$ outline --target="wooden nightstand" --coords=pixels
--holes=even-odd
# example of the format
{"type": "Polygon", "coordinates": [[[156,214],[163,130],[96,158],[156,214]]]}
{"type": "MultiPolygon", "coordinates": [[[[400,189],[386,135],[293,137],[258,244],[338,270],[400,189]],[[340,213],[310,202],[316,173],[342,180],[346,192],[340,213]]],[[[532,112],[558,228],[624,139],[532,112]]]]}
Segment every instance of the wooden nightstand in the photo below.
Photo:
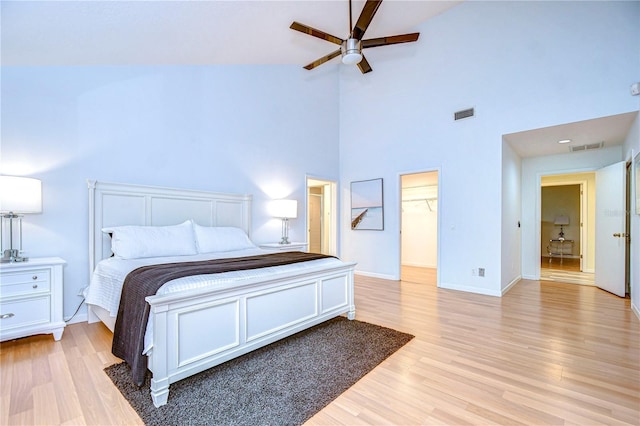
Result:
{"type": "Polygon", "coordinates": [[[47,258],[33,258],[26,262],[0,264],[0,341],[18,338],[38,334],[45,334],[52,333],[55,340],[60,340],[66,324],[63,318],[63,267],[66,263],[63,259],[55,257],[47,258]]]}
{"type": "Polygon", "coordinates": [[[293,242],[289,244],[270,243],[258,244],[261,249],[277,252],[275,251],[298,251],[307,252],[307,243],[301,242],[293,242]]]}

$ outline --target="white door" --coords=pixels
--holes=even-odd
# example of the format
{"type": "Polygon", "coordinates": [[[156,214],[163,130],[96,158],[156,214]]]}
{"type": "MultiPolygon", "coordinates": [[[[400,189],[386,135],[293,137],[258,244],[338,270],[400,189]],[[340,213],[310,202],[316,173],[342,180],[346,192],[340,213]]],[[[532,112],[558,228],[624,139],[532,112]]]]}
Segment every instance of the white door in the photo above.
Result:
{"type": "Polygon", "coordinates": [[[306,181],[307,191],[307,241],[309,244],[309,250],[317,253],[321,253],[335,256],[338,252],[337,245],[338,225],[337,220],[338,216],[337,211],[337,197],[338,193],[337,188],[337,182],[307,177],[306,181]],[[313,212],[318,213],[310,219],[309,215],[313,212]]]}
{"type": "Polygon", "coordinates": [[[308,251],[312,253],[322,253],[322,246],[323,248],[322,239],[323,232],[322,225],[322,207],[323,197],[319,194],[309,194],[308,201],[308,237],[309,247],[308,251]]]}
{"type": "Polygon", "coordinates": [[[621,297],[625,297],[625,219],[626,215],[625,208],[625,178],[626,166],[624,161],[602,168],[596,172],[596,228],[595,243],[596,247],[595,256],[595,282],[598,287],[621,297]]]}

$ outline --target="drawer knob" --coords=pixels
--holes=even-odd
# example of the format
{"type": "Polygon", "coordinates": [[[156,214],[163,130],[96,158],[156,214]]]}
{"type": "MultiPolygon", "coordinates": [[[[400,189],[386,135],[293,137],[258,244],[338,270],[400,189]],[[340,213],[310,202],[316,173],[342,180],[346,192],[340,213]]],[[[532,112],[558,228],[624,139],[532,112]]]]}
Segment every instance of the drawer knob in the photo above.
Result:
{"type": "Polygon", "coordinates": [[[36,276],[35,274],[33,277],[32,275],[32,280],[37,280],[38,278],[37,274],[36,276]]]}
{"type": "Polygon", "coordinates": [[[37,289],[38,287],[37,283],[36,285],[35,283],[32,287],[33,289],[37,289]]]}
{"type": "Polygon", "coordinates": [[[0,319],[7,319],[12,317],[15,316],[14,313],[6,313],[8,314],[4,314],[0,315],[0,319]]]}

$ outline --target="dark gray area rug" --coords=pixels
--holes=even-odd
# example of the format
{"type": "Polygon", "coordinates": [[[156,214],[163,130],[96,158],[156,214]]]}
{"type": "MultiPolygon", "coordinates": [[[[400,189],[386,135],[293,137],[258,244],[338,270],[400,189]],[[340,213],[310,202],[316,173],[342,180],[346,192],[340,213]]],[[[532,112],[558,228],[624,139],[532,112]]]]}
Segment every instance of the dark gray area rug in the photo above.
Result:
{"type": "Polygon", "coordinates": [[[165,406],[154,408],[149,391],[149,377],[140,389],[132,383],[129,367],[124,363],[109,366],[104,370],[147,425],[297,425],[303,423],[341,394],[377,365],[413,338],[414,336],[372,324],[338,317],[171,385],[168,402],[165,406]]]}

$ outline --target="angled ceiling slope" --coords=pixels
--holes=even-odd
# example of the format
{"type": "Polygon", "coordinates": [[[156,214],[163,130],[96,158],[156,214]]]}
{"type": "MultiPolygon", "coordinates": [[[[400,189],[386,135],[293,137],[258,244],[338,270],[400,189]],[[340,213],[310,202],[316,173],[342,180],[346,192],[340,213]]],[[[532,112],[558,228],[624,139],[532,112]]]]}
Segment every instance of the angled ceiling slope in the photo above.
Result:
{"type": "MultiPolygon", "coordinates": [[[[302,37],[289,29],[290,22],[297,20],[332,33],[342,34],[348,26],[348,0],[262,1],[55,1],[18,1],[4,0],[0,2],[1,12],[2,65],[52,65],[211,64],[304,64],[327,53],[325,41],[302,37]]],[[[371,38],[408,32],[417,25],[457,5],[461,1],[414,1],[384,0],[375,18],[375,24],[366,34],[371,38]]],[[[365,2],[353,1],[354,14],[359,15],[365,2]]]]}

